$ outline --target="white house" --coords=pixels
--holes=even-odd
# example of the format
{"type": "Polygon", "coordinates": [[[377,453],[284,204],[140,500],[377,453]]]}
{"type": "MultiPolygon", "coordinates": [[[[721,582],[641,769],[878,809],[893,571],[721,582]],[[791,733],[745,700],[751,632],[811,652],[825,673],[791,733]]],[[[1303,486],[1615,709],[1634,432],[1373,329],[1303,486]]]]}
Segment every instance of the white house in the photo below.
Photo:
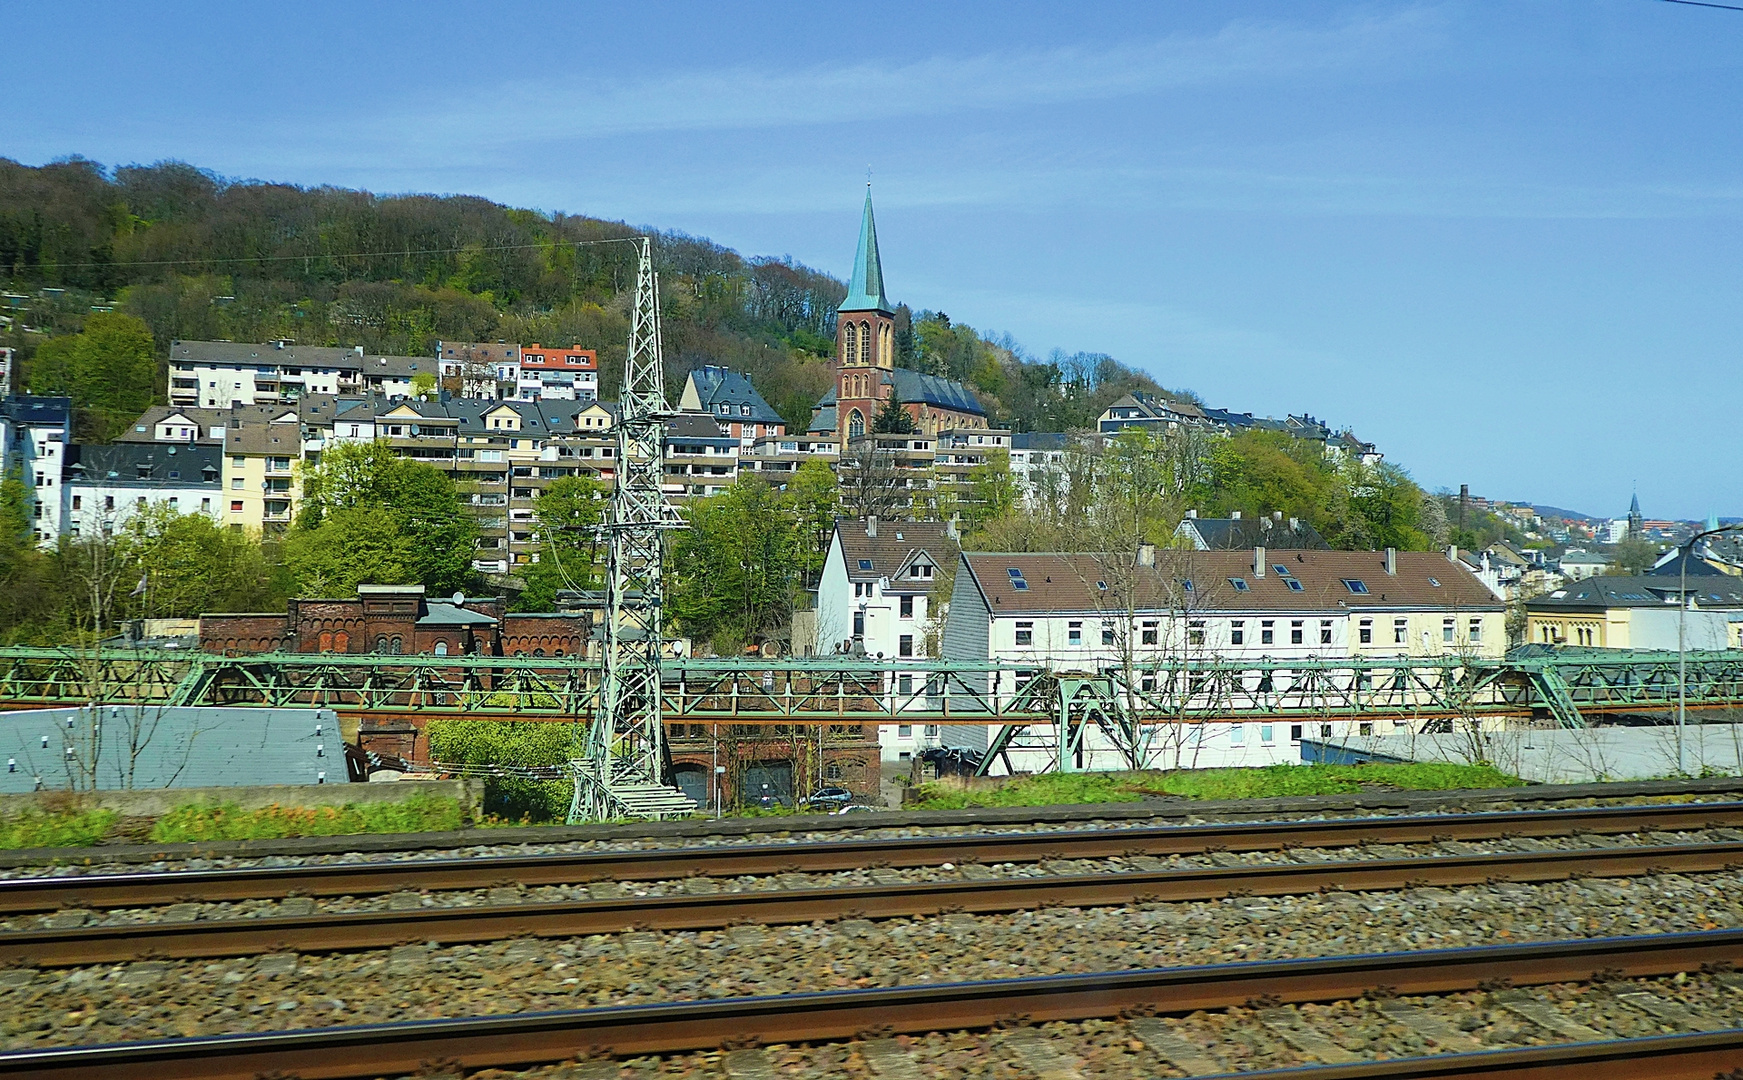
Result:
{"type": "Polygon", "coordinates": [[[109,445],[75,446],[69,450],[61,496],[64,501],[62,511],[68,534],[74,537],[113,533],[122,527],[129,518],[155,504],[163,504],[177,513],[201,513],[218,522],[223,521],[222,447],[209,445],[132,443],[117,443],[109,445]]]}
{"type": "Polygon", "coordinates": [[[261,344],[173,340],[170,349],[169,395],[172,405],[225,409],[234,404],[249,405],[293,401],[306,395],[354,393],[358,389],[363,360],[361,347],[345,348],[298,346],[282,339],[261,344]]]}
{"type": "MultiPolygon", "coordinates": [[[[874,517],[865,520],[837,520],[818,587],[816,652],[820,655],[845,653],[895,660],[927,658],[926,633],[930,619],[929,594],[956,546],[950,523],[933,521],[882,521],[874,517]]],[[[907,761],[920,749],[940,744],[940,733],[935,725],[890,724],[880,726],[881,757],[887,761],[907,761]]],[[[901,673],[899,668],[886,689],[897,706],[911,698],[917,708],[925,702],[912,696],[924,690],[924,675],[901,673]]]]}
{"type": "Polygon", "coordinates": [[[18,395],[0,399],[0,474],[16,472],[32,492],[32,535],[39,544],[53,545],[64,527],[62,519],[61,478],[70,430],[71,403],[69,398],[18,395]]]}
{"type": "MultiPolygon", "coordinates": [[[[1504,605],[1462,565],[1439,553],[1248,549],[1243,551],[1156,550],[1147,546],[1130,555],[963,552],[941,641],[945,660],[999,660],[1024,664],[1010,684],[988,688],[1006,699],[1036,674],[1129,670],[1139,692],[1156,691],[1156,676],[1143,673],[1146,664],[1176,659],[1288,661],[1445,655],[1501,656],[1506,646],[1504,605]]],[[[1253,765],[1299,760],[1300,739],[1383,735],[1370,720],[1319,722],[1230,723],[1169,727],[1157,732],[1151,764],[1166,767],[1253,765]]],[[[952,725],[942,734],[945,744],[984,753],[998,726],[952,725]]],[[[1309,684],[1274,671],[1253,673],[1242,686],[1279,695],[1282,703],[1309,684]]],[[[1085,768],[1120,767],[1114,746],[1092,730],[1086,745],[1085,768]]],[[[1044,751],[1028,748],[1008,755],[1011,770],[1039,770],[1047,763],[1044,751]]]]}

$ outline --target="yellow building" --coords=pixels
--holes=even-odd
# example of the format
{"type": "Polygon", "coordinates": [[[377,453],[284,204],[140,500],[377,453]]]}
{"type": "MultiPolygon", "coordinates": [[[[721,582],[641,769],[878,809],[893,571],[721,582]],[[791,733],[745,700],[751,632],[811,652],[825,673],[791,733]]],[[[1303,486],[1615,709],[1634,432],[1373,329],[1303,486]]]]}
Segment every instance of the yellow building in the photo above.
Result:
{"type": "Polygon", "coordinates": [[[1683,644],[1690,650],[1713,650],[1743,647],[1743,580],[1720,574],[1694,575],[1687,578],[1687,610],[1679,612],[1678,596],[1681,585],[1677,574],[1630,576],[1597,576],[1574,582],[1526,602],[1526,642],[1536,644],[1612,649],[1677,650],[1680,624],[1683,644]]]}
{"type": "Polygon", "coordinates": [[[235,530],[253,530],[265,536],[286,530],[293,519],[300,491],[296,468],[303,451],[302,426],[294,407],[268,418],[232,416],[224,430],[224,452],[222,469],[223,509],[221,520],[235,530]]]}

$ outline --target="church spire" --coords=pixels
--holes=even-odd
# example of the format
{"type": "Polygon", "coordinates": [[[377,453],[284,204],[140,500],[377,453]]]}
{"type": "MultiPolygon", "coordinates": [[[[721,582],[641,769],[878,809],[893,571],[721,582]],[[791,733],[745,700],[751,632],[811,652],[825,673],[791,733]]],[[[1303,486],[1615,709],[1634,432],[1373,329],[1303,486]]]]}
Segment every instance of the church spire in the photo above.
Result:
{"type": "Polygon", "coordinates": [[[844,312],[875,311],[889,313],[893,312],[884,294],[883,277],[875,227],[870,188],[868,182],[862,220],[862,226],[847,296],[837,309],[844,312]]]}

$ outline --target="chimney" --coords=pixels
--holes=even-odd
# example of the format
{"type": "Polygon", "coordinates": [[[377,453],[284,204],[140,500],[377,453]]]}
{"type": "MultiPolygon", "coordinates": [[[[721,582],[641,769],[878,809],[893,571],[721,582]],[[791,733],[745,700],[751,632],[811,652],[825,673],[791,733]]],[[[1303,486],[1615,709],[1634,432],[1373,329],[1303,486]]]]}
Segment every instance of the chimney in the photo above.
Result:
{"type": "Polygon", "coordinates": [[[1273,521],[1280,522],[1283,520],[1283,513],[1280,511],[1274,511],[1272,517],[1273,521]]]}
{"type": "Polygon", "coordinates": [[[947,537],[954,541],[960,540],[960,513],[953,512],[950,518],[946,524],[945,532],[947,537]]]}
{"type": "Polygon", "coordinates": [[[877,536],[878,519],[876,515],[867,516],[866,523],[866,533],[868,537],[873,538],[877,536]]]}
{"type": "Polygon", "coordinates": [[[1385,551],[1385,571],[1388,576],[1396,576],[1397,568],[1396,561],[1397,549],[1393,547],[1388,547],[1385,551]]]}
{"type": "Polygon", "coordinates": [[[1155,545],[1145,543],[1139,545],[1137,551],[1137,565],[1144,567],[1155,567],[1155,545]]]}
{"type": "Polygon", "coordinates": [[[1292,517],[1288,519],[1289,527],[1292,532],[1299,531],[1299,519],[1292,517]]]}
{"type": "Polygon", "coordinates": [[[1256,578],[1264,578],[1266,570],[1266,549],[1262,546],[1254,547],[1254,552],[1253,571],[1256,578]]]}
{"type": "Polygon", "coordinates": [[[1240,510],[1235,510],[1230,513],[1231,520],[1241,520],[1242,515],[1240,510]]]}
{"type": "Polygon", "coordinates": [[[1198,517],[1198,513],[1196,509],[1189,509],[1186,513],[1186,517],[1189,519],[1195,519],[1198,517]]]}
{"type": "Polygon", "coordinates": [[[1459,547],[1455,544],[1449,547],[1447,554],[1449,561],[1456,563],[1459,561],[1459,547]]]}

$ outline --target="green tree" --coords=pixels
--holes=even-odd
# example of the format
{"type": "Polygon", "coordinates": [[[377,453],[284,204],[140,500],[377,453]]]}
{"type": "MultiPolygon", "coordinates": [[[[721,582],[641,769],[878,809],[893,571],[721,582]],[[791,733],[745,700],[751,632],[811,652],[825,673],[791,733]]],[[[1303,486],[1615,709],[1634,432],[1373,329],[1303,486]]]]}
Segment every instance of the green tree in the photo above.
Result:
{"type": "Polygon", "coordinates": [[[581,477],[563,477],[552,482],[535,501],[534,510],[541,547],[539,560],[525,568],[521,575],[526,586],[513,605],[516,611],[554,611],[557,591],[568,589],[594,589],[601,586],[603,552],[592,530],[602,520],[607,503],[602,485],[581,477]]]}
{"type": "Polygon", "coordinates": [[[841,487],[833,469],[823,460],[814,458],[801,465],[787,485],[786,496],[794,518],[798,561],[803,582],[807,586],[815,586],[827,557],[836,519],[841,513],[841,487]]]}
{"type": "Polygon", "coordinates": [[[731,488],[717,496],[692,502],[690,527],[678,534],[668,568],[669,608],[686,632],[713,643],[717,651],[731,654],[784,623],[791,610],[799,572],[793,520],[778,493],[757,477],[743,477],[731,488]]]}
{"type": "Polygon", "coordinates": [[[1609,573],[1624,575],[1635,575],[1643,573],[1658,561],[1662,554],[1658,546],[1646,540],[1635,538],[1625,538],[1614,546],[1611,556],[1613,561],[1609,573]]]}
{"type": "Polygon", "coordinates": [[[1004,517],[1016,510],[1021,498],[1021,493],[1011,469],[1009,452],[1003,449],[995,449],[988,454],[984,462],[970,470],[971,489],[967,517],[971,525],[978,527],[986,522],[1004,517]]]}
{"type": "Polygon", "coordinates": [[[899,400],[892,386],[891,392],[884,402],[874,420],[872,429],[874,433],[908,434],[917,430],[912,417],[899,400]]]}
{"type": "Polygon", "coordinates": [[[328,512],[314,528],[300,526],[292,531],[285,544],[285,561],[303,596],[342,596],[354,593],[358,584],[412,584],[419,581],[409,541],[402,533],[398,516],[387,508],[344,507],[328,512]]]}
{"type": "Polygon", "coordinates": [[[98,313],[90,315],[80,333],[47,341],[38,350],[31,366],[28,383],[31,393],[69,396],[81,414],[81,436],[94,441],[107,441],[121,431],[158,398],[159,373],[152,334],[143,320],[128,314],[98,313]]]}
{"type": "Polygon", "coordinates": [[[247,535],[222,528],[204,514],[182,514],[160,501],[129,517],[116,541],[117,554],[128,569],[123,577],[146,582],[141,595],[125,597],[124,612],[149,617],[191,618],[208,611],[262,610],[274,605],[272,570],[259,544],[247,535]]]}
{"type": "Polygon", "coordinates": [[[433,595],[478,587],[478,576],[472,566],[476,544],[477,522],[449,476],[429,465],[395,456],[386,443],[334,443],[324,452],[318,465],[302,469],[303,500],[299,508],[294,534],[319,532],[330,517],[343,510],[380,509],[393,523],[392,537],[402,552],[413,581],[424,583],[433,595]]]}

